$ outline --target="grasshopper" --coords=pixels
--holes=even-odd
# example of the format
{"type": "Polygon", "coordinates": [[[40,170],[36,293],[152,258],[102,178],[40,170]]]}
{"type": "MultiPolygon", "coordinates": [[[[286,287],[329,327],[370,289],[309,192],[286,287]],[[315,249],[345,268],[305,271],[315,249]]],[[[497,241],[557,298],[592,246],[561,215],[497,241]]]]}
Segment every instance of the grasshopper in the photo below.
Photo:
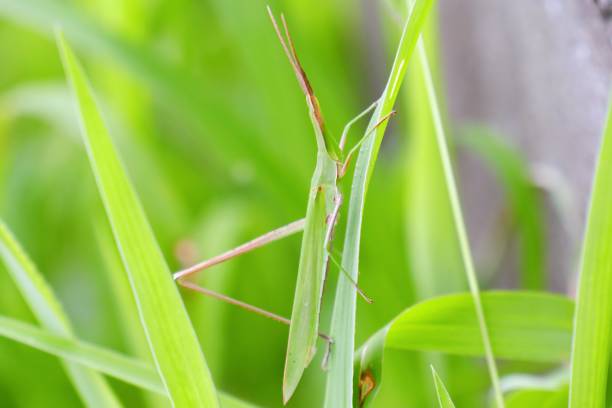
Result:
{"type": "MultiPolygon", "coordinates": [[[[376,107],[377,101],[346,124],[338,144],[326,129],[319,103],[297,56],[284,16],[281,14],[283,34],[269,6],[268,12],[277,35],[305,96],[309,114],[316,135],[317,153],[316,165],[311,181],[306,217],[274,230],[217,256],[175,273],[174,278],[179,285],[283,323],[289,325],[289,333],[283,380],[283,402],[287,403],[293,394],[306,368],[314,357],[318,336],[326,341],[328,347],[324,365],[334,340],[318,331],[321,302],[329,259],[337,263],[330,254],[335,227],[342,204],[342,195],[338,185],[346,173],[352,156],[377,126],[392,116],[394,112],[381,119],[377,125],[369,132],[343,157],[343,152],[350,127],[376,107]],[[301,231],[303,234],[291,320],[200,286],[188,279],[195,274],[230,259],[301,231]]],[[[348,275],[339,267],[366,301],[371,302],[348,275]]]]}

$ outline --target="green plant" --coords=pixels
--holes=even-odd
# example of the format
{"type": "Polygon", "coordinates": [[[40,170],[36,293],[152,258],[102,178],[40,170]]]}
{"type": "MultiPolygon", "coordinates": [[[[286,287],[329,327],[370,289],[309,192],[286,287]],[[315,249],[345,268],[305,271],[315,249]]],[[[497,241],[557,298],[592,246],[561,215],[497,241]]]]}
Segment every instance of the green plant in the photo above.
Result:
{"type": "MultiPolygon", "coordinates": [[[[287,343],[286,328],[185,291],[180,297],[169,271],[180,271],[274,226],[304,215],[315,154],[303,98],[280,52],[261,3],[248,0],[189,2],[54,2],[47,0],[0,0],[0,46],[8,63],[0,76],[0,216],[12,228],[0,223],[0,399],[5,406],[279,406],[282,401],[282,369],[287,343]],[[63,67],[52,42],[53,25],[59,25],[67,35],[58,39],[63,67]],[[82,66],[67,43],[76,46],[82,66]],[[48,380],[31,381],[34,373],[48,380]]],[[[483,123],[457,131],[446,112],[437,39],[437,16],[433,0],[387,1],[381,27],[392,51],[399,43],[382,96],[362,134],[359,154],[340,189],[349,200],[339,210],[334,247],[342,250],[340,265],[330,263],[326,281],[316,279],[316,307],[307,312],[310,327],[333,340],[328,371],[298,362],[300,373],[292,376],[292,407],[432,406],[585,407],[604,407],[610,397],[610,211],[610,118],[601,145],[583,250],[578,300],[543,292],[547,280],[545,229],[548,217],[526,161],[516,149],[496,139],[483,123]],[[490,263],[473,262],[460,204],[453,156],[454,146],[482,157],[503,189],[507,228],[491,239],[490,263]],[[491,291],[500,258],[495,249],[514,238],[519,241],[519,290],[491,291]],[[356,303],[357,289],[369,294],[374,304],[356,303]],[[396,109],[398,114],[389,129],[386,120],[396,109]]],[[[301,59],[328,119],[327,135],[314,115],[315,128],[330,158],[336,154],[331,134],[371,99],[370,74],[357,34],[363,28],[353,8],[342,2],[286,2],[274,7],[290,16],[301,59]]],[[[291,308],[300,239],[290,237],[222,266],[222,272],[193,278],[192,283],[288,315],[291,308]]],[[[328,208],[316,224],[323,237],[328,233],[328,208]]]]}

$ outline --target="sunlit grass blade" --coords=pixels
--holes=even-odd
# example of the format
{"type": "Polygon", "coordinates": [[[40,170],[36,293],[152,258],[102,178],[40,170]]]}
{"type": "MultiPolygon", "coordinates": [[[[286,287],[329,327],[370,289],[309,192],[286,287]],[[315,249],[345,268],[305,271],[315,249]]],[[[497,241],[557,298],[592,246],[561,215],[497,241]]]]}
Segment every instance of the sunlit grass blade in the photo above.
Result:
{"type": "Polygon", "coordinates": [[[612,102],[610,102],[595,173],[586,230],[583,245],[577,297],[571,364],[570,389],[570,408],[588,408],[603,407],[606,400],[606,388],[610,355],[610,347],[612,323],[612,102]]]}
{"type": "MultiPolygon", "coordinates": [[[[15,341],[54,355],[69,361],[99,372],[143,389],[148,390],[166,397],[166,391],[154,367],[150,364],[101,347],[72,338],[65,337],[20,321],[6,317],[0,315],[0,335],[15,341]]],[[[238,407],[252,407],[254,406],[224,393],[219,393],[221,405],[225,408],[238,407]]]]}
{"type": "Polygon", "coordinates": [[[58,37],[58,43],[67,76],[71,85],[79,109],[84,140],[99,190],[125,267],[130,277],[133,293],[139,308],[140,316],[156,365],[173,404],[178,407],[191,407],[198,406],[213,407],[219,405],[212,379],[182,301],[139,201],[127,177],[100,115],[89,84],[76,57],[60,33],[58,37]]]}
{"type": "Polygon", "coordinates": [[[541,290],[546,288],[544,222],[545,218],[542,209],[542,204],[536,187],[529,173],[529,165],[520,153],[507,144],[503,139],[486,129],[478,127],[468,127],[462,133],[462,137],[457,140],[470,151],[481,157],[494,172],[503,188],[513,219],[512,221],[516,226],[520,247],[520,256],[521,260],[519,281],[522,289],[541,290]]]}
{"type": "Polygon", "coordinates": [[[433,121],[437,143],[447,186],[453,218],[469,288],[473,297],[475,313],[478,319],[480,331],[482,337],[486,360],[497,406],[503,408],[504,402],[499,382],[499,377],[487,327],[487,324],[481,303],[478,281],[474,266],[468,237],[462,213],[460,200],[445,136],[440,112],[425,49],[421,39],[418,45],[419,60],[423,74],[433,121]]]}
{"type": "MultiPolygon", "coordinates": [[[[133,296],[129,281],[113,238],[105,216],[100,212],[95,228],[97,244],[110,282],[116,306],[116,315],[119,320],[123,335],[127,342],[128,349],[131,353],[147,362],[153,362],[142,325],[140,323],[137,306],[133,296]]],[[[144,397],[151,407],[164,407],[168,405],[169,400],[146,392],[144,397]]]]}
{"type": "Polygon", "coordinates": [[[431,366],[432,374],[440,408],[456,408],[444,384],[438,375],[433,366],[431,366]]]}
{"type": "MultiPolygon", "coordinates": [[[[0,219],[0,256],[13,279],[33,313],[42,326],[55,333],[67,336],[72,336],[72,328],[68,318],[51,288],[18,243],[4,223],[0,219]]],[[[65,368],[68,375],[82,399],[88,406],[97,407],[112,407],[121,405],[104,379],[95,372],[71,363],[65,363],[65,368]]]]}
{"type": "MultiPolygon", "coordinates": [[[[480,333],[480,324],[473,310],[472,294],[463,293],[430,299],[409,308],[368,340],[357,352],[356,363],[359,368],[358,382],[361,386],[373,384],[368,393],[361,392],[365,404],[371,403],[381,384],[383,377],[383,357],[385,349],[420,351],[430,351],[467,356],[483,356],[486,352],[480,333]],[[372,381],[363,381],[368,377],[372,381]]],[[[499,358],[519,361],[561,363],[569,356],[571,340],[573,305],[571,300],[562,296],[532,292],[484,292],[481,296],[484,310],[490,318],[489,326],[492,349],[499,358]]]]}
{"type": "Polygon", "coordinates": [[[147,360],[151,358],[144,331],[140,323],[137,307],[121,258],[114,241],[110,228],[108,227],[106,218],[101,214],[95,226],[97,243],[100,251],[102,260],[108,275],[117,306],[121,327],[125,336],[129,350],[137,356],[147,360]]]}
{"type": "MultiPolygon", "coordinates": [[[[340,275],[336,289],[330,334],[334,341],[326,387],[325,406],[331,408],[351,407],[353,399],[353,362],[355,329],[356,295],[354,285],[345,277],[340,275]]],[[[368,186],[388,121],[383,121],[364,142],[357,158],[348,207],[348,216],[342,260],[342,266],[355,282],[358,278],[360,241],[364,204],[368,186]]],[[[371,119],[366,132],[370,130],[392,111],[419,33],[434,0],[417,0],[410,12],[403,31],[388,81],[379,103],[371,119]]]]}

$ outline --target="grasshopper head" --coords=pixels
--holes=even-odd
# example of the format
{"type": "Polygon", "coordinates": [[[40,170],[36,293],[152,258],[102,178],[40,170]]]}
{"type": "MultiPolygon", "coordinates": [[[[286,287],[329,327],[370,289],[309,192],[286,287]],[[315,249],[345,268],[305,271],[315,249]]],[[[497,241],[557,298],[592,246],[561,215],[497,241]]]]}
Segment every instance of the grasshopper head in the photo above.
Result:
{"type": "Polygon", "coordinates": [[[318,100],[315,95],[309,80],[298,58],[284,15],[281,14],[281,20],[284,31],[284,36],[281,31],[277,22],[269,6],[267,9],[278,38],[293,69],[302,90],[305,95],[311,119],[317,139],[318,149],[326,151],[332,159],[339,160],[339,149],[333,138],[327,131],[318,100]]]}

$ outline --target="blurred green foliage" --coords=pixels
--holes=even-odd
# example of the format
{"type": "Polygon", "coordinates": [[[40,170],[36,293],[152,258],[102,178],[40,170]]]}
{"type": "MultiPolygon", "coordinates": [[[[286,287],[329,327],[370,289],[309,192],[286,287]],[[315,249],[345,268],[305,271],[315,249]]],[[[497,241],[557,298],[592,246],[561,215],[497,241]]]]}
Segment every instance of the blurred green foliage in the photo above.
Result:
{"type": "MultiPolygon", "coordinates": [[[[81,339],[144,358],[148,355],[127,293],[121,293],[125,278],[80,140],[75,107],[68,91],[51,31],[59,24],[84,61],[108,125],[167,260],[173,271],[303,216],[315,157],[315,143],[302,95],[270,25],[263,0],[100,1],[0,0],[0,213],[55,290],[81,339]]],[[[463,274],[447,204],[437,157],[432,157],[433,136],[419,109],[418,79],[412,78],[397,117],[389,130],[369,190],[362,235],[360,285],[375,303],[358,305],[357,346],[408,306],[435,294],[463,290],[463,274]]],[[[343,124],[380,95],[399,33],[389,11],[375,2],[339,1],[274,1],[270,6],[286,14],[300,57],[316,91],[330,130],[338,136],[343,124]]],[[[185,300],[218,388],[262,406],[280,406],[282,373],[288,328],[210,299],[183,292],[185,300]]],[[[428,363],[434,363],[457,406],[484,406],[489,385],[482,360],[392,351],[385,354],[390,366],[376,406],[432,406],[437,401],[428,363]]],[[[206,286],[286,316],[290,313],[299,253],[299,237],[292,237],[213,269],[200,278],[206,286]]],[[[0,337],[0,403],[3,407],[80,406],[79,400],[57,359],[0,337]]],[[[34,322],[33,317],[0,263],[0,314],[34,322]]],[[[289,407],[309,407],[321,405],[324,379],[317,364],[312,364],[289,407]]],[[[127,407],[160,401],[124,383],[110,381],[127,407]]],[[[327,329],[337,271],[332,269],[324,292],[322,328],[327,329]]],[[[429,30],[435,78],[440,78],[434,19],[429,30]]],[[[549,366],[507,365],[502,370],[541,371],[549,366]]],[[[540,286],[542,269],[537,253],[530,266],[540,286]]],[[[521,213],[540,206],[536,200],[520,200],[521,213]]]]}

